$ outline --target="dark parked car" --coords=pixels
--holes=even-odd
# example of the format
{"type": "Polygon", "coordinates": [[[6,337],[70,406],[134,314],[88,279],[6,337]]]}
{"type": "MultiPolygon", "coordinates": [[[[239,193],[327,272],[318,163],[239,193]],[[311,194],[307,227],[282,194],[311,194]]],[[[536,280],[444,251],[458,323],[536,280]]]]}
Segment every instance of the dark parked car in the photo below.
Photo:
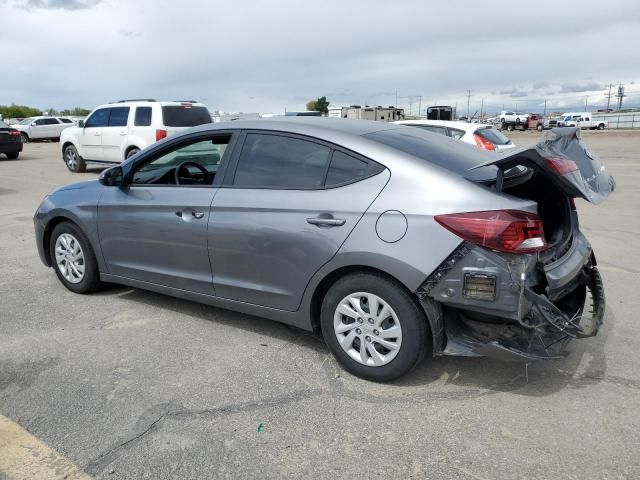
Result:
{"type": "Polygon", "coordinates": [[[444,136],[410,127],[374,122],[313,118],[285,118],[202,125],[157,143],[95,179],[60,188],[45,197],[34,218],[38,251],[44,264],[51,267],[68,290],[83,294],[97,289],[102,281],[124,284],[268,318],[322,333],[335,358],[351,373],[380,382],[399,377],[432,353],[528,360],[559,356],[570,339],[596,335],[604,316],[604,293],[592,248],[580,230],[573,198],[599,203],[614,189],[613,179],[581,141],[578,129],[552,130],[541,144],[496,156],[444,136]]]}
{"type": "Polygon", "coordinates": [[[19,131],[10,127],[0,120],[0,154],[4,153],[9,159],[17,159],[23,148],[23,145],[21,135],[19,131]]]}

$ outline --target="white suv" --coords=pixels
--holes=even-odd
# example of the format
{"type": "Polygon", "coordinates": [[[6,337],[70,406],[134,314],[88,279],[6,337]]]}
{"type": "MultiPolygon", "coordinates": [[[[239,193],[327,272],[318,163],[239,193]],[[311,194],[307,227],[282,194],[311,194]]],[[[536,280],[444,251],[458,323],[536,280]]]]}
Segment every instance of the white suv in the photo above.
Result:
{"type": "Polygon", "coordinates": [[[93,110],[85,121],[80,121],[77,127],[65,130],[61,136],[61,149],[63,160],[71,172],[83,172],[87,163],[108,165],[119,163],[155,142],[187,128],[212,122],[210,114],[205,105],[192,101],[124,100],[100,106],[93,110]]]}
{"type": "Polygon", "coordinates": [[[74,121],[70,119],[62,117],[37,116],[24,119],[20,123],[11,125],[12,128],[20,131],[23,143],[27,143],[32,140],[41,140],[48,139],[57,141],[61,136],[62,131],[75,125],[74,121]]]}

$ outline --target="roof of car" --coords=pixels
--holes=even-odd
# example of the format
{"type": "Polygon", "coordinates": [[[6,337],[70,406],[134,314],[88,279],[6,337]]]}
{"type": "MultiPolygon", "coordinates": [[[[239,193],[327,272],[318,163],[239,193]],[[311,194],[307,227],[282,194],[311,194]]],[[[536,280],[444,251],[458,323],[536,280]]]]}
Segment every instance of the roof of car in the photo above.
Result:
{"type": "Polygon", "coordinates": [[[467,131],[473,131],[480,127],[486,126],[491,128],[491,125],[479,123],[472,123],[460,121],[434,120],[421,119],[419,120],[403,120],[394,122],[392,123],[403,125],[422,125],[439,126],[446,127],[455,128],[467,131]]]}

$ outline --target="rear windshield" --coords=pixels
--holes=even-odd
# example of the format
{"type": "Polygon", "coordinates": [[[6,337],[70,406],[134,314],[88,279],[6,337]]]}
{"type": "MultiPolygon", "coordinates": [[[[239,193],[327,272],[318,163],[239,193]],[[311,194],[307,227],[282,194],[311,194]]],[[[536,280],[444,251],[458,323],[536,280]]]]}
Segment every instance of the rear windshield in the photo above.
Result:
{"type": "Polygon", "coordinates": [[[168,127],[192,127],[213,122],[206,107],[186,105],[173,105],[171,106],[162,106],[163,124],[168,127]]]}
{"type": "Polygon", "coordinates": [[[474,133],[491,142],[495,145],[509,145],[513,142],[508,138],[495,128],[487,127],[489,128],[485,128],[479,129],[474,133]]]}
{"type": "Polygon", "coordinates": [[[471,170],[471,168],[489,161],[496,157],[476,147],[436,134],[415,128],[400,128],[364,134],[364,137],[422,159],[472,180],[479,181],[494,179],[498,168],[492,166],[471,170]]]}

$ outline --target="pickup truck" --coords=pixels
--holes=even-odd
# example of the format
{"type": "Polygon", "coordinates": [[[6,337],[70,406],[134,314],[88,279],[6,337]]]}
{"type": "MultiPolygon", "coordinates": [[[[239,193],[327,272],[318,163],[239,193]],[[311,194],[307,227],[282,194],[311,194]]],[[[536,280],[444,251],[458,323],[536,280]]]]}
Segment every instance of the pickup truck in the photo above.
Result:
{"type": "Polygon", "coordinates": [[[543,118],[542,116],[535,114],[531,114],[528,119],[528,128],[537,130],[542,131],[546,129],[550,129],[554,128],[558,126],[558,120],[555,118],[543,118]]]}
{"type": "Polygon", "coordinates": [[[582,129],[602,130],[608,127],[608,121],[593,118],[591,112],[567,112],[560,116],[560,121],[558,122],[558,126],[565,127],[578,127],[582,129]]]}

